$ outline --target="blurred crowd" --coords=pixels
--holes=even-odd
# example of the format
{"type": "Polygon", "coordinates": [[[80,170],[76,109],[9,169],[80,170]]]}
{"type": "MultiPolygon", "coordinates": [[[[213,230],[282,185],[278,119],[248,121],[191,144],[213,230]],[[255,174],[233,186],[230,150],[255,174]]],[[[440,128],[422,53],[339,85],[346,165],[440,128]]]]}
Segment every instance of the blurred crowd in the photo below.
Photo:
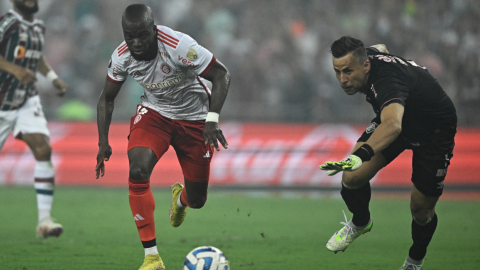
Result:
{"type": "MultiPolygon", "coordinates": [[[[480,126],[480,1],[476,0],[213,0],[204,1],[186,0],[68,0],[42,0],[37,18],[43,19],[47,27],[45,53],[51,65],[70,87],[65,99],[56,97],[48,82],[39,77],[39,86],[45,113],[50,120],[95,120],[97,100],[104,84],[108,62],[113,50],[124,40],[121,28],[121,15],[127,5],[138,2],[148,4],[155,13],[155,22],[188,34],[213,53],[230,71],[232,78],[229,95],[222,111],[221,121],[315,123],[345,123],[366,125],[375,115],[363,95],[347,96],[339,86],[334,75],[329,50],[332,42],[342,36],[349,35],[363,40],[366,45],[384,43],[391,53],[402,56],[428,68],[453,100],[457,108],[460,126],[480,126]]],[[[143,90],[129,77],[117,99],[114,120],[125,121],[135,113],[135,107],[143,90]]],[[[2,1],[0,8],[2,14],[12,7],[10,1],[2,1]]]]}

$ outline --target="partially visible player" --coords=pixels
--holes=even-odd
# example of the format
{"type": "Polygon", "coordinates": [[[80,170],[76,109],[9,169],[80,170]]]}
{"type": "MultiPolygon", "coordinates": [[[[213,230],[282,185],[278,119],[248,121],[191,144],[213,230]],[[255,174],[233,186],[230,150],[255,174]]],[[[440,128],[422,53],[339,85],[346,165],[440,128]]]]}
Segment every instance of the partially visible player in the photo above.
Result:
{"type": "Polygon", "coordinates": [[[387,165],[406,149],[411,149],[413,153],[412,164],[412,177],[413,187],[411,195],[410,208],[412,216],[412,234],[413,244],[403,265],[400,269],[417,270],[421,269],[429,245],[437,226],[436,204],[443,191],[445,177],[453,152],[457,121],[456,111],[453,103],[436,80],[429,73],[426,68],[397,56],[389,54],[385,46],[380,44],[366,49],[360,40],[345,36],[335,41],[331,47],[333,58],[333,67],[340,85],[348,95],[363,93],[377,115],[355,145],[351,155],[347,159],[336,162],[328,162],[320,166],[322,170],[327,170],[330,176],[343,170],[341,194],[348,208],[353,214],[353,219],[341,224],[346,225],[331,237],[327,244],[328,249],[335,252],[344,251],[356,238],[372,229],[373,222],[370,216],[369,203],[371,196],[370,181],[378,171],[387,165]]]}
{"type": "Polygon", "coordinates": [[[8,136],[13,130],[13,134],[16,138],[24,141],[32,151],[36,161],[34,173],[34,185],[37,194],[38,222],[36,233],[38,237],[59,236],[63,230],[62,225],[53,221],[50,214],[53,200],[54,184],[54,170],[51,159],[51,147],[49,141],[49,132],[35,84],[37,71],[48,78],[56,89],[59,96],[63,96],[68,86],[59,79],[57,75],[50,67],[42,52],[44,45],[44,36],[45,28],[43,22],[33,17],[38,10],[37,0],[11,0],[14,8],[0,18],[0,147],[0,151],[8,136]]]}
{"type": "Polygon", "coordinates": [[[131,209],[145,252],[145,258],[140,270],[153,269],[164,269],[164,264],[157,251],[154,216],[155,202],[150,186],[150,175],[157,162],[168,149],[171,144],[175,150],[183,172],[185,186],[179,183],[172,185],[172,204],[170,210],[170,221],[172,226],[176,227],[180,226],[186,215],[187,206],[193,208],[202,208],[207,199],[207,193],[211,158],[215,149],[220,150],[218,140],[226,150],[228,145],[218,125],[218,118],[227,94],[230,82],[229,70],[206,49],[189,36],[161,25],[155,25],[151,8],[142,4],[135,4],[127,7],[122,15],[122,25],[125,41],[120,44],[111,56],[105,86],[100,96],[97,108],[97,117],[99,136],[99,151],[97,156],[96,177],[103,176],[105,171],[104,161],[108,160],[113,152],[108,141],[108,132],[114,107],[114,101],[128,75],[132,76],[145,90],[135,114],[131,119],[128,145],[129,171],[129,200],[131,209]],[[203,78],[212,82],[212,90],[208,89],[203,82],[203,78]]]}

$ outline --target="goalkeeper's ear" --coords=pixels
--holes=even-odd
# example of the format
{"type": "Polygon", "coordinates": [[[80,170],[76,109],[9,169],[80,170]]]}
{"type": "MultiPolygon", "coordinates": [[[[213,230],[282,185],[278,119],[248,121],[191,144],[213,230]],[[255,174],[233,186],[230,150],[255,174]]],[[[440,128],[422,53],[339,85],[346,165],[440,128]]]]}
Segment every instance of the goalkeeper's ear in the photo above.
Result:
{"type": "Polygon", "coordinates": [[[374,48],[376,49],[380,52],[389,54],[389,50],[388,52],[386,45],[382,44],[377,44],[375,45],[369,46],[374,48]]]}

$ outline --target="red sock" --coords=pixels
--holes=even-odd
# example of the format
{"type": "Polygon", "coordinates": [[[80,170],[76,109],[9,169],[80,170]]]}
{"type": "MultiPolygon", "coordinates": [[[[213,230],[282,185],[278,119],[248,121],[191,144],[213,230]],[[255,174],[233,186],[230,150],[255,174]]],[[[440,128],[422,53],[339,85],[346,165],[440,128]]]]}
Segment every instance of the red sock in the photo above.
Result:
{"type": "Polygon", "coordinates": [[[129,201],[130,205],[140,237],[141,241],[148,241],[152,240],[156,238],[155,231],[154,217],[155,203],[153,195],[150,188],[149,180],[136,181],[129,179],[129,201]]]}

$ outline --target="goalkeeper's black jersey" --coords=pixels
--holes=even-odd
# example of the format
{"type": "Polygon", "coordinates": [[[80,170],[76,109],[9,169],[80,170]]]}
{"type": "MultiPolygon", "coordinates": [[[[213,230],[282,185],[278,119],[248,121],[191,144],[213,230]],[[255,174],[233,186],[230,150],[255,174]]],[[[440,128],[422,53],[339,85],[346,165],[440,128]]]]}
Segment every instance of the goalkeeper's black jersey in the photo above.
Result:
{"type": "Polygon", "coordinates": [[[381,53],[373,48],[367,48],[368,57],[371,63],[371,68],[367,84],[369,88],[366,92],[367,100],[373,107],[375,113],[379,116],[383,108],[391,103],[401,103],[404,107],[404,115],[402,121],[402,136],[410,142],[421,142],[427,144],[439,136],[444,136],[447,132],[450,139],[442,138],[444,146],[451,144],[453,148],[453,137],[456,131],[456,124],[457,122],[456,111],[453,103],[438,83],[436,79],[431,76],[427,69],[417,64],[413,61],[406,60],[400,57],[393,55],[381,53]]]}

